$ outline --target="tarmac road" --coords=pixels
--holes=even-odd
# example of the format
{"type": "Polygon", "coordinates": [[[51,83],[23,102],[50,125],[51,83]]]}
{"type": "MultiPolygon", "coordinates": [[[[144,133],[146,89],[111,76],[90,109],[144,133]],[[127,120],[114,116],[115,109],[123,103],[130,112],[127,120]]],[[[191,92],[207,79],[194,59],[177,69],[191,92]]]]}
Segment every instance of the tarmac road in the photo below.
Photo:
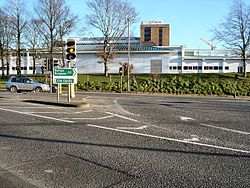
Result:
{"type": "Polygon", "coordinates": [[[140,95],[122,94],[79,93],[75,101],[89,103],[89,107],[80,108],[25,102],[29,99],[50,101],[55,99],[55,95],[45,94],[31,94],[33,93],[11,95],[0,92],[0,184],[6,187],[108,187],[250,187],[250,103],[249,99],[237,100],[226,98],[186,96],[140,95]]]}

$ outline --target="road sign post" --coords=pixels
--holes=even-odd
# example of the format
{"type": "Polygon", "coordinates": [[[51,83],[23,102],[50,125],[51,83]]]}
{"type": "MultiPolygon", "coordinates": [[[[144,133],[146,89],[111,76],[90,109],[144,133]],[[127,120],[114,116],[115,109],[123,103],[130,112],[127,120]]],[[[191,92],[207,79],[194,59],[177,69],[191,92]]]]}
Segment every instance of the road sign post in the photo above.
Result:
{"type": "MultiPolygon", "coordinates": [[[[68,96],[69,94],[68,98],[69,96],[68,102],[70,102],[70,88],[71,84],[77,84],[77,72],[76,68],[54,68],[53,71],[53,84],[68,84],[69,91],[68,96]]],[[[59,98],[58,96],[58,100],[59,102],[59,98]]]]}

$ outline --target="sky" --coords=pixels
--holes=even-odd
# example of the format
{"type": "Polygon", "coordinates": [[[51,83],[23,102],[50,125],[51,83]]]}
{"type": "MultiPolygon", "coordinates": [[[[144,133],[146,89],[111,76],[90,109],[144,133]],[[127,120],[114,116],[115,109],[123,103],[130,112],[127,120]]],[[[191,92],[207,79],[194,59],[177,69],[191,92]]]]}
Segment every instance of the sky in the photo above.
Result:
{"type": "MultiPolygon", "coordinates": [[[[128,0],[137,10],[139,14],[139,21],[132,26],[133,32],[136,37],[140,37],[140,23],[143,21],[162,21],[166,23],[170,24],[171,30],[171,45],[184,45],[191,49],[209,49],[210,47],[204,42],[200,39],[201,37],[207,40],[211,40],[213,36],[212,30],[225,20],[225,16],[227,16],[233,1],[234,0],[128,0]]],[[[86,0],[65,0],[66,4],[70,5],[72,11],[79,15],[81,21],[84,19],[84,15],[89,11],[86,5],[86,0]]],[[[75,37],[92,37],[87,35],[81,35],[79,31],[72,34],[75,37]]],[[[30,8],[35,1],[35,0],[25,0],[30,8]]],[[[221,44],[217,44],[217,50],[222,48],[221,44]]],[[[0,0],[0,6],[4,4],[5,0],[0,0]]],[[[78,23],[83,25],[83,22],[78,23]]]]}

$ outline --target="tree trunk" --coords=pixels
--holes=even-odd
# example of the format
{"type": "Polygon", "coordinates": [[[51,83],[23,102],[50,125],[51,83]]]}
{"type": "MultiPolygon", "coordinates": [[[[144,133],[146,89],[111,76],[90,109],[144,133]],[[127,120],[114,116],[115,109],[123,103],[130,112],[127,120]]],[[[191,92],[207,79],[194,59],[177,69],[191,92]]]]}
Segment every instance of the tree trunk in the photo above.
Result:
{"type": "Polygon", "coordinates": [[[104,73],[105,77],[108,77],[108,68],[107,61],[105,61],[104,64],[104,73]]]}
{"type": "Polygon", "coordinates": [[[3,79],[5,75],[4,72],[4,59],[3,48],[1,44],[0,46],[1,54],[0,52],[1,56],[1,60],[2,72],[2,77],[3,79]]]}
{"type": "Polygon", "coordinates": [[[36,59],[34,55],[33,57],[33,74],[35,74],[36,70],[35,72],[36,68],[36,59]]]}

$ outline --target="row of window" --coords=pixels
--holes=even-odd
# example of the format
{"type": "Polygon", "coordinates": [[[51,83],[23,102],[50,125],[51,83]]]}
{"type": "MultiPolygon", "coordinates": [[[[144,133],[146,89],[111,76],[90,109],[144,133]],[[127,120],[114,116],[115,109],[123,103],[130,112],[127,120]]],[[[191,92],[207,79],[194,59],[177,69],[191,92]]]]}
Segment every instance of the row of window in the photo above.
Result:
{"type": "MultiPolygon", "coordinates": [[[[185,66],[184,65],[183,70],[203,70],[202,67],[203,66],[185,66]]],[[[223,67],[221,66],[204,66],[204,70],[223,70],[223,67]]],[[[182,70],[182,66],[170,66],[169,69],[172,70],[182,70]]],[[[224,66],[225,70],[229,70],[229,66],[225,66],[225,68],[224,66]]]]}
{"type": "MultiPolygon", "coordinates": [[[[27,67],[21,67],[21,70],[27,70],[27,67]]],[[[12,70],[17,70],[17,67],[12,67],[12,70]]],[[[29,70],[33,70],[33,67],[29,67],[29,70]]],[[[7,70],[7,67],[4,67],[4,70],[7,70]]],[[[0,70],[3,70],[2,66],[1,68],[0,66],[0,70]]]]}

